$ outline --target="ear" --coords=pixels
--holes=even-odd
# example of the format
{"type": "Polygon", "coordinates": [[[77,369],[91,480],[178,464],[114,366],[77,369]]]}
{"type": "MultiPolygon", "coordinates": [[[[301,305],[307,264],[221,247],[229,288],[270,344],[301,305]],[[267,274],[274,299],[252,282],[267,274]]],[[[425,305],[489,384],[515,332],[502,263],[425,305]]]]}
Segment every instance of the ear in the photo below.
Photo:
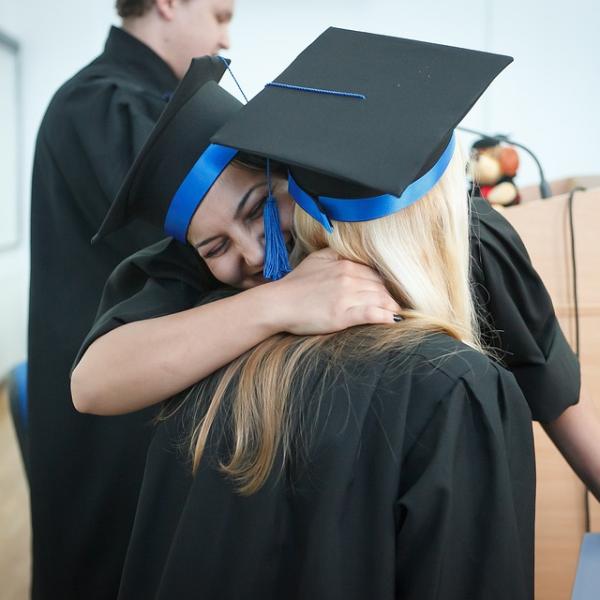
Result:
{"type": "Polygon", "coordinates": [[[169,21],[173,20],[178,3],[179,5],[179,0],[155,0],[155,8],[158,12],[159,16],[165,20],[169,21]]]}

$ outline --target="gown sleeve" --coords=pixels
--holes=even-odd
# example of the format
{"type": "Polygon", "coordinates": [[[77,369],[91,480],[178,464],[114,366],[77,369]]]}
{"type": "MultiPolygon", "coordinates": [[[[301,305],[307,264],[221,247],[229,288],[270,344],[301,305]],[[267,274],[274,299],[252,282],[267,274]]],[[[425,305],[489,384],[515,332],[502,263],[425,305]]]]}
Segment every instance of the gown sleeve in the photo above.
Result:
{"type": "Polygon", "coordinates": [[[111,274],[104,288],[94,325],[87,335],[76,357],[73,368],[76,366],[87,349],[95,340],[121,325],[171,314],[192,308],[209,292],[215,289],[218,283],[212,276],[202,261],[192,249],[179,243],[171,238],[167,238],[126,258],[111,274]]]}
{"type": "MultiPolygon", "coordinates": [[[[86,181],[72,180],[73,194],[81,214],[95,233],[115,197],[126,174],[153,128],[158,118],[166,105],[165,101],[134,87],[108,77],[99,77],[66,96],[63,108],[65,120],[60,125],[67,128],[78,147],[78,156],[70,155],[70,160],[86,162],[86,181]],[[95,190],[93,195],[102,201],[89,202],[89,188],[95,190]],[[89,114],[99,115],[103,117],[90,122],[89,114]]],[[[107,237],[104,243],[109,245],[113,238],[107,237]]],[[[65,169],[72,173],[74,168],[65,165],[65,169]]]]}
{"type": "Polygon", "coordinates": [[[549,422],[557,418],[570,406],[578,403],[580,388],[580,373],[578,360],[565,338],[556,317],[549,294],[532,264],[520,237],[505,218],[481,199],[475,199],[473,203],[472,262],[475,291],[484,341],[499,351],[503,364],[514,374],[529,405],[534,419],[543,422],[549,422]]]}
{"type": "MultiPolygon", "coordinates": [[[[128,170],[166,104],[163,99],[131,85],[125,85],[119,80],[104,73],[76,85],[68,83],[58,92],[45,117],[38,136],[36,158],[34,169],[34,188],[40,190],[39,196],[52,212],[53,218],[58,218],[58,213],[66,213],[76,226],[69,227],[69,235],[81,239],[81,243],[88,243],[98,230],[128,170]]],[[[126,227],[126,235],[113,234],[102,241],[102,253],[116,264],[122,258],[159,239],[162,233],[158,228],[138,221],[133,227],[126,227]]]]}
{"type": "Polygon", "coordinates": [[[531,422],[527,405],[513,377],[502,368],[488,363],[488,367],[464,374],[437,404],[435,410],[405,455],[396,506],[396,597],[413,600],[462,600],[473,598],[492,600],[521,600],[533,598],[533,559],[535,479],[531,422]]]}

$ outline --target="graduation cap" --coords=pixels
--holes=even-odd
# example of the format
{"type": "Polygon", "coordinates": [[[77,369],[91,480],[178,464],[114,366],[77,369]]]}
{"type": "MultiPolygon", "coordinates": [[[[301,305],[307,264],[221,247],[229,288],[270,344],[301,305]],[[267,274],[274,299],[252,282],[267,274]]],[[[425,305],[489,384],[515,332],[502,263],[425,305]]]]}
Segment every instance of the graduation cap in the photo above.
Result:
{"type": "Polygon", "coordinates": [[[189,224],[197,208],[214,182],[238,152],[230,148],[220,147],[210,143],[210,137],[234,114],[238,112],[242,104],[218,84],[228,66],[226,59],[214,55],[191,60],[191,66],[181,81],[129,171],[97,234],[92,238],[94,243],[136,218],[140,218],[164,229],[166,233],[185,243],[189,224]]]}
{"type": "Polygon", "coordinates": [[[363,221],[385,216],[408,206],[426,194],[441,177],[451,159],[455,144],[454,129],[495,77],[512,61],[511,57],[425,42],[333,28],[329,28],[307,48],[271,83],[246,105],[213,136],[212,142],[287,164],[289,168],[289,191],[300,206],[331,232],[331,221],[363,221]]]}

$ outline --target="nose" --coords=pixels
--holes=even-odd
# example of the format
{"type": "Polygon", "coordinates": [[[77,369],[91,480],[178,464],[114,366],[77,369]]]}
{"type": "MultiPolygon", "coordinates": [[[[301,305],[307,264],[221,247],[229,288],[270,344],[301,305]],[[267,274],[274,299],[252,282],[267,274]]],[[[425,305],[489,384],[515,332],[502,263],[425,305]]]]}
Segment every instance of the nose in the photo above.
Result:
{"type": "Polygon", "coordinates": [[[242,257],[244,262],[249,268],[254,269],[262,268],[264,261],[264,248],[261,239],[254,239],[245,241],[244,245],[241,249],[242,257]]]}
{"type": "Polygon", "coordinates": [[[222,31],[221,37],[219,41],[219,45],[221,50],[226,50],[230,48],[230,42],[228,26],[226,25],[225,25],[222,31]]]}

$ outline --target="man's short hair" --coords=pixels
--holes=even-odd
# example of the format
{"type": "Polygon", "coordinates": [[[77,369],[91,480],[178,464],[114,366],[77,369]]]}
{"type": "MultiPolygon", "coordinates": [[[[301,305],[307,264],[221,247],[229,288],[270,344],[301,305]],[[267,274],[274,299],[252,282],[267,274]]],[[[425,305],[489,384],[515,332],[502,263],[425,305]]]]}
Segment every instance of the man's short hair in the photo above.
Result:
{"type": "Polygon", "coordinates": [[[154,4],[154,0],[116,0],[116,9],[119,16],[124,19],[126,18],[143,16],[152,6],[154,4]]]}

